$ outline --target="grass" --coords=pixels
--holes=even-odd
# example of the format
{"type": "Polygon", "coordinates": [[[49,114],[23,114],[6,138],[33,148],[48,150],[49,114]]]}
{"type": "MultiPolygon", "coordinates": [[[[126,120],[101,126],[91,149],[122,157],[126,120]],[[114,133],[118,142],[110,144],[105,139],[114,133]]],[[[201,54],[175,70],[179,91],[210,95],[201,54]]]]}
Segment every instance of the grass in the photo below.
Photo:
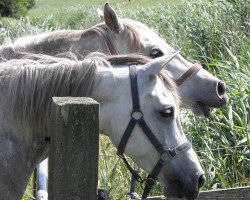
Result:
{"type": "Polygon", "coordinates": [[[59,11],[59,12],[63,9],[70,9],[73,7],[82,7],[86,6],[87,7],[95,5],[96,6],[100,8],[102,8],[105,3],[107,2],[114,6],[121,5],[122,5],[123,8],[128,9],[138,9],[142,7],[152,6],[156,4],[171,4],[180,2],[180,0],[158,0],[157,3],[153,1],[149,0],[130,0],[132,1],[126,0],[127,1],[112,0],[106,1],[108,0],[94,0],[90,1],[86,0],[69,0],[71,1],[63,0],[37,0],[37,3],[35,7],[29,12],[29,16],[35,17],[36,16],[46,15],[49,14],[49,15],[54,14],[54,13],[59,11]]]}
{"type": "MultiPolygon", "coordinates": [[[[249,14],[249,5],[243,0],[209,0],[207,1],[193,1],[183,2],[177,5],[157,5],[153,7],[144,6],[139,9],[131,9],[123,4],[115,4],[116,9],[120,16],[127,17],[138,20],[159,31],[169,44],[177,49],[181,49],[183,56],[194,61],[198,60],[210,72],[226,82],[229,102],[225,108],[213,110],[212,116],[208,119],[195,117],[187,111],[182,112],[182,123],[187,136],[192,142],[206,173],[207,181],[203,190],[211,189],[235,187],[250,185],[250,84],[250,69],[249,14]]],[[[8,38],[13,38],[28,34],[63,28],[79,29],[89,27],[97,22],[96,9],[101,4],[91,5],[86,4],[74,7],[76,1],[71,1],[72,7],[59,8],[58,0],[54,0],[55,5],[53,9],[49,5],[47,11],[51,14],[34,15],[31,10],[30,16],[19,21],[5,18],[0,20],[0,44],[8,38]]],[[[129,199],[126,195],[129,189],[130,175],[122,163],[118,158],[112,145],[106,137],[101,137],[101,144],[100,155],[99,186],[109,191],[112,199],[129,199]]],[[[161,194],[161,185],[157,184],[151,195],[161,194]]],[[[38,6],[44,4],[46,1],[38,1],[38,6]]],[[[136,191],[142,192],[139,185],[136,191]]],[[[31,199],[25,196],[24,200],[31,199]]],[[[133,6],[135,1],[131,0],[133,6]]]]}

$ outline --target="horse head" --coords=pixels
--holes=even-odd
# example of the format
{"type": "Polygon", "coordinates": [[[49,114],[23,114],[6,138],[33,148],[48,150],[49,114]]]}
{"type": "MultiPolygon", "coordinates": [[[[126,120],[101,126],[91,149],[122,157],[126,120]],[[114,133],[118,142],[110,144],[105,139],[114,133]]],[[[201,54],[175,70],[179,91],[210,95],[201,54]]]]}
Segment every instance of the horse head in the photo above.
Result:
{"type": "Polygon", "coordinates": [[[133,159],[134,162],[165,185],[165,195],[169,197],[177,197],[181,198],[185,196],[188,199],[194,199],[197,197],[200,187],[205,183],[204,172],[201,167],[197,157],[191,145],[186,138],[180,123],[179,115],[178,97],[174,82],[165,74],[157,76],[170,60],[169,56],[163,56],[145,64],[134,66],[135,62],[129,62],[125,64],[121,60],[116,62],[115,59],[112,61],[115,65],[111,73],[106,74],[103,78],[102,84],[99,85],[97,91],[101,91],[109,96],[108,100],[101,103],[100,118],[100,128],[102,132],[108,135],[112,142],[118,149],[118,155],[123,156],[123,152],[133,159]]]}
{"type": "MultiPolygon", "coordinates": [[[[207,117],[210,115],[211,108],[217,108],[225,106],[226,102],[227,102],[226,87],[225,83],[212,75],[199,65],[192,63],[187,60],[180,55],[179,55],[177,59],[169,65],[166,69],[170,74],[174,80],[177,80],[178,89],[182,102],[182,107],[189,108],[197,115],[203,115],[207,117]]],[[[158,33],[138,21],[127,19],[120,19],[112,8],[107,4],[105,4],[103,18],[106,25],[112,33],[113,48],[116,49],[116,54],[121,54],[135,52],[150,57],[154,59],[166,55],[172,54],[175,50],[160,37],[158,33]]]]}

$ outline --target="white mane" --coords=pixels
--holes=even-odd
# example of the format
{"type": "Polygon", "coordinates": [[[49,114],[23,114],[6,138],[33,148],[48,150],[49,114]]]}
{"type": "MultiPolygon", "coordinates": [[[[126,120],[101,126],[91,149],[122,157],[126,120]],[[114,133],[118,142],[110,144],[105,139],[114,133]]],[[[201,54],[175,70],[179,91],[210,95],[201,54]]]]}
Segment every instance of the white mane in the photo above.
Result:
{"type": "Polygon", "coordinates": [[[5,95],[0,96],[0,101],[10,106],[5,108],[6,112],[10,113],[8,121],[14,121],[25,130],[26,137],[43,137],[48,127],[46,127],[47,122],[50,118],[52,96],[87,96],[91,95],[94,85],[100,79],[100,75],[96,72],[98,67],[110,67],[108,62],[101,58],[91,57],[83,61],[79,61],[74,58],[72,59],[54,57],[43,55],[34,55],[31,57],[18,60],[13,60],[0,64],[0,92],[5,95]],[[35,127],[29,127],[33,125],[35,127]]]}

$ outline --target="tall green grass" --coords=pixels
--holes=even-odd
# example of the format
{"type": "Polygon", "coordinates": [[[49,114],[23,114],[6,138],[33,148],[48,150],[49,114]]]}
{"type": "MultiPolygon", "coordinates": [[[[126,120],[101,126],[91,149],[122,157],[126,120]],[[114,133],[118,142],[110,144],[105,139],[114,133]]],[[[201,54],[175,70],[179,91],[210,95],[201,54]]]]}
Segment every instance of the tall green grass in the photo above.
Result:
{"type": "MultiPolygon", "coordinates": [[[[182,117],[182,123],[187,136],[192,142],[206,173],[207,181],[204,190],[210,189],[234,187],[250,185],[250,87],[250,68],[249,63],[250,59],[249,26],[249,3],[244,0],[231,1],[221,0],[210,0],[206,1],[194,1],[184,2],[175,6],[159,5],[152,7],[126,10],[123,6],[115,5],[120,16],[127,17],[138,20],[157,30],[168,43],[177,49],[181,49],[181,53],[188,59],[201,62],[208,71],[218,77],[226,83],[229,98],[229,102],[225,108],[213,110],[212,116],[208,119],[196,117],[189,112],[183,110],[182,117]]],[[[8,38],[15,38],[23,35],[64,28],[78,29],[88,27],[98,22],[96,11],[97,6],[78,6],[64,9],[47,16],[25,18],[19,21],[7,19],[0,19],[0,44],[8,38]]],[[[112,199],[129,199],[126,195],[129,189],[130,175],[123,164],[118,158],[112,145],[106,137],[102,137],[101,142],[100,156],[99,185],[109,191],[112,199]]],[[[161,194],[161,185],[157,184],[151,195],[161,194]]],[[[141,192],[140,185],[136,189],[141,192]]]]}

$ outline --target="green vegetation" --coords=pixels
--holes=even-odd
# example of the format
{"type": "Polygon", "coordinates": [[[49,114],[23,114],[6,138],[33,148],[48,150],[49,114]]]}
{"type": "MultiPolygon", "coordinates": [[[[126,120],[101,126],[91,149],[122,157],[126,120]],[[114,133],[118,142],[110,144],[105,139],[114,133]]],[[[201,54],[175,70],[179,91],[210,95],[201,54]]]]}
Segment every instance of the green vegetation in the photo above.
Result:
{"type": "Polygon", "coordinates": [[[28,11],[28,9],[32,8],[35,4],[35,0],[2,0],[0,3],[0,16],[7,16],[12,17],[19,18],[26,15],[28,11]]]}
{"type": "Polygon", "coordinates": [[[105,4],[104,3],[108,2],[113,5],[122,6],[122,8],[130,8],[128,9],[139,7],[144,7],[162,4],[171,4],[180,2],[180,0],[159,0],[155,1],[147,0],[130,0],[132,1],[127,0],[123,1],[115,0],[108,0],[110,1],[104,0],[90,0],[92,1],[84,0],[69,0],[71,1],[63,0],[37,0],[37,5],[35,9],[31,10],[30,14],[31,16],[35,16],[47,14],[53,14],[59,10],[63,9],[63,8],[67,9],[71,9],[71,7],[81,7],[84,12],[85,8],[83,7],[88,6],[99,5],[99,7],[103,6],[105,4]]]}
{"type": "MultiPolygon", "coordinates": [[[[182,55],[193,61],[198,60],[210,72],[226,82],[229,102],[226,108],[213,110],[212,116],[208,119],[195,117],[187,111],[182,112],[182,121],[185,131],[198,153],[201,162],[206,172],[207,181],[204,190],[210,189],[234,187],[250,185],[250,89],[250,69],[249,62],[250,58],[249,27],[249,4],[244,0],[231,1],[221,0],[206,0],[184,2],[177,5],[156,5],[152,7],[144,6],[138,9],[129,6],[129,3],[115,4],[115,8],[119,15],[140,21],[157,30],[168,43],[177,49],[181,49],[182,55]]],[[[80,5],[76,7],[65,7],[52,10],[48,16],[51,4],[48,4],[48,10],[43,14],[36,15],[35,10],[30,12],[29,17],[18,21],[5,18],[0,20],[0,44],[6,40],[29,34],[37,33],[62,28],[80,29],[88,27],[98,22],[96,10],[100,1],[95,1],[97,5],[80,5]]],[[[115,150],[106,137],[102,137],[100,155],[99,186],[109,191],[112,199],[128,199],[127,194],[130,182],[130,175],[126,168],[116,155],[115,150]]],[[[161,194],[161,186],[159,183],[152,192],[151,195],[161,194]]],[[[35,9],[39,12],[40,7],[46,1],[38,1],[35,9]]],[[[55,6],[59,4],[60,0],[54,0],[55,6]]],[[[141,192],[140,185],[136,191],[141,192]]],[[[133,6],[136,1],[131,0],[133,6]]],[[[30,199],[27,195],[24,200],[30,199]]]]}

